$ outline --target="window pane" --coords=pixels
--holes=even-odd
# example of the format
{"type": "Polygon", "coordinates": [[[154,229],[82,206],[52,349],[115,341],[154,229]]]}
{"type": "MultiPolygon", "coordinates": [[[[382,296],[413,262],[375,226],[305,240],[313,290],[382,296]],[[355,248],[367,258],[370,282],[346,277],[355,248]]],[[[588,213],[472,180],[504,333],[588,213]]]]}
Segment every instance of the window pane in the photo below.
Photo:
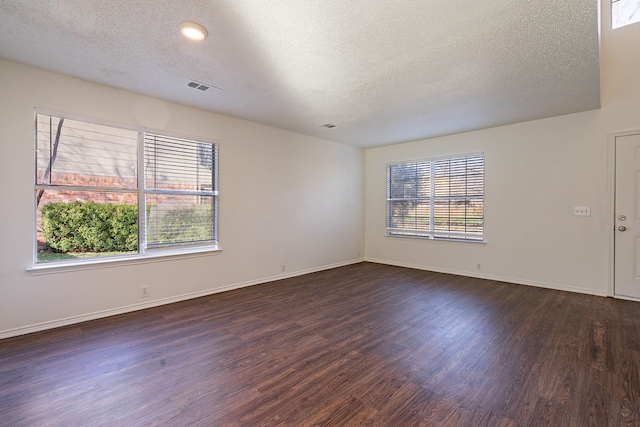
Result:
{"type": "Polygon", "coordinates": [[[201,191],[213,188],[213,168],[215,164],[215,149],[213,144],[152,134],[145,134],[145,188],[158,190],[201,191]]]}
{"type": "Polygon", "coordinates": [[[634,23],[640,22],[640,0],[612,0],[612,28],[614,29],[634,23]]]}
{"type": "Polygon", "coordinates": [[[388,228],[422,230],[430,230],[430,207],[429,202],[411,200],[409,201],[396,201],[390,202],[389,207],[390,211],[388,217],[388,228]]]}
{"type": "Polygon", "coordinates": [[[213,225],[214,206],[215,200],[214,196],[164,194],[146,194],[146,246],[150,248],[173,245],[190,244],[215,241],[215,231],[213,225]]]}
{"type": "Polygon", "coordinates": [[[449,188],[450,184],[449,182],[450,164],[449,160],[439,160],[434,162],[433,161],[434,175],[434,196],[437,197],[449,196],[449,188]]]}
{"type": "Polygon", "coordinates": [[[484,195],[484,157],[474,157],[472,158],[468,158],[467,165],[467,174],[466,178],[467,182],[466,189],[466,196],[480,196],[484,195]]]}
{"type": "Polygon", "coordinates": [[[430,230],[430,203],[422,201],[420,202],[416,202],[415,219],[415,229],[422,230],[430,230]]]}
{"type": "Polygon", "coordinates": [[[37,114],[37,148],[36,152],[37,172],[37,184],[43,184],[111,188],[137,188],[137,132],[130,130],[37,114]]]}
{"type": "Polygon", "coordinates": [[[412,224],[411,218],[415,211],[414,206],[415,201],[393,201],[389,203],[388,224],[388,228],[406,228],[412,224]]]}
{"type": "Polygon", "coordinates": [[[388,193],[390,198],[405,198],[428,197],[430,192],[431,180],[430,165],[422,163],[408,163],[410,164],[392,165],[388,168],[389,179],[388,186],[388,193]]]}
{"type": "Polygon", "coordinates": [[[450,231],[461,232],[466,232],[466,199],[456,199],[450,201],[450,208],[449,229],[450,231]]]}
{"type": "Polygon", "coordinates": [[[446,199],[440,199],[434,201],[434,230],[442,230],[447,231],[449,230],[450,200],[446,199]]]}
{"type": "Polygon", "coordinates": [[[484,219],[483,210],[484,202],[482,198],[467,200],[466,221],[466,233],[472,235],[471,238],[482,240],[484,219]]]}
{"type": "Polygon", "coordinates": [[[444,238],[453,238],[469,240],[483,240],[483,199],[458,199],[436,200],[435,207],[434,236],[444,238]]]}
{"type": "Polygon", "coordinates": [[[396,165],[391,167],[389,173],[389,198],[409,198],[416,197],[417,192],[416,188],[417,176],[416,164],[405,164],[403,165],[396,165]]]}
{"type": "Polygon", "coordinates": [[[37,212],[37,230],[38,262],[43,262],[128,254],[136,253],[138,242],[137,193],[92,192],[88,191],[61,191],[48,189],[46,190],[36,190],[36,196],[40,196],[37,212]]]}

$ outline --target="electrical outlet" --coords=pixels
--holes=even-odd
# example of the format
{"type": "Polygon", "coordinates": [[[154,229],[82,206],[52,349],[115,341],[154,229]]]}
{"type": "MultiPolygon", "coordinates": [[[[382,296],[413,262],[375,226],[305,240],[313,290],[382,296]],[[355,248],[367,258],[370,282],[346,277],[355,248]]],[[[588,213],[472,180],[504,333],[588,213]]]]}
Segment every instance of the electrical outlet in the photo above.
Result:
{"type": "Polygon", "coordinates": [[[481,263],[477,263],[476,266],[476,270],[481,271],[482,269],[482,265],[481,263]]]}
{"type": "Polygon", "coordinates": [[[590,207],[574,207],[573,215],[576,216],[590,216],[590,207]]]}
{"type": "Polygon", "coordinates": [[[148,285],[144,285],[140,287],[140,298],[144,298],[149,296],[149,287],[148,285]]]}
{"type": "Polygon", "coordinates": [[[281,271],[284,272],[286,271],[286,265],[287,264],[283,263],[281,265],[281,271]]]}
{"type": "Polygon", "coordinates": [[[358,250],[356,254],[356,257],[359,258],[360,256],[360,251],[358,250]]]}

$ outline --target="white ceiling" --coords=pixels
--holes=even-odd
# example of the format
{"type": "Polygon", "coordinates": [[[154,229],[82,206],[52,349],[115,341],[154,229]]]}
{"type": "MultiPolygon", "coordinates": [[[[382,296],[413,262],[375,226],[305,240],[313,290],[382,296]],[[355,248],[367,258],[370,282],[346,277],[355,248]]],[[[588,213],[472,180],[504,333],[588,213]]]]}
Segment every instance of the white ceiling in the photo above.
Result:
{"type": "Polygon", "coordinates": [[[481,1],[411,0],[0,0],[0,57],[111,86],[318,137],[362,147],[390,144],[600,108],[598,0],[487,0],[481,1]],[[209,37],[200,43],[184,40],[177,29],[182,21],[195,21],[208,29],[209,37]],[[203,92],[186,86],[192,79],[223,89],[203,92]],[[320,126],[326,123],[337,125],[333,130],[320,126]]]}

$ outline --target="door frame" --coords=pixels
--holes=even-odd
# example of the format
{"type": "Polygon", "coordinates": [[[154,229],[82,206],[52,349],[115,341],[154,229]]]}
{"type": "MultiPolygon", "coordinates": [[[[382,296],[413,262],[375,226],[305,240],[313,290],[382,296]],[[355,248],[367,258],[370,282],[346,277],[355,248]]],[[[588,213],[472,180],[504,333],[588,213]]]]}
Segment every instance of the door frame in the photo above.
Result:
{"type": "Polygon", "coordinates": [[[606,209],[607,215],[605,222],[608,228],[608,250],[609,254],[608,271],[608,289],[607,293],[609,297],[639,301],[636,299],[623,297],[615,295],[615,209],[616,157],[616,137],[640,134],[640,129],[633,129],[631,130],[611,132],[608,133],[607,152],[607,202],[606,209]]]}

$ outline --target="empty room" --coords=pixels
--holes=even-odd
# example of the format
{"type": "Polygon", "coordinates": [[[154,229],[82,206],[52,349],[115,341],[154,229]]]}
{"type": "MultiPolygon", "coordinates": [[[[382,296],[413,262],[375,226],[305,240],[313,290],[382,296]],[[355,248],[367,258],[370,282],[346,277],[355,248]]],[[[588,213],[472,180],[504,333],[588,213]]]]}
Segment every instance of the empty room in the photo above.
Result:
{"type": "Polygon", "coordinates": [[[640,43],[640,0],[606,0],[451,2],[441,0],[247,1],[2,0],[0,10],[0,426],[640,426],[640,43]]]}

